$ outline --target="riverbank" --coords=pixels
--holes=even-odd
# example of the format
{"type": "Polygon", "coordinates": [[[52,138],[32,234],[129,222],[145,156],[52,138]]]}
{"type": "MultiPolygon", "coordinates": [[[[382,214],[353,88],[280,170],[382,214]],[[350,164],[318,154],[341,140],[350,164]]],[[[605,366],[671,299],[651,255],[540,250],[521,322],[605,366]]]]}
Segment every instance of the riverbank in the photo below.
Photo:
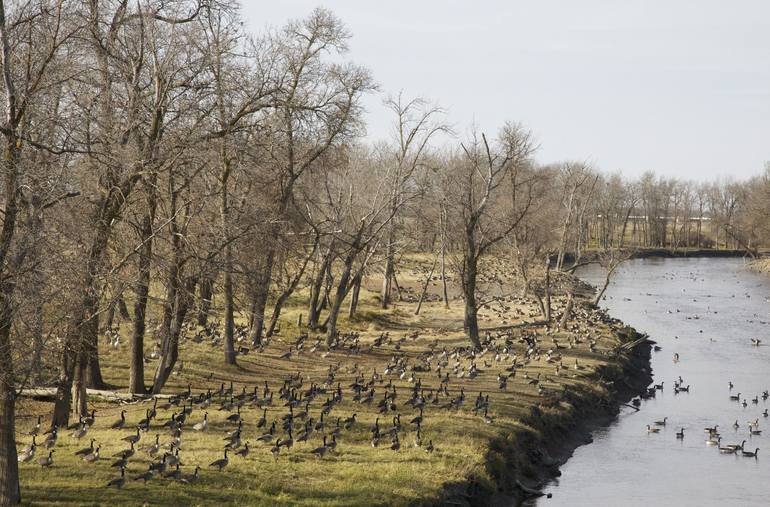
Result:
{"type": "MultiPolygon", "coordinates": [[[[114,505],[380,505],[507,504],[520,501],[558,473],[558,466],[588,437],[590,430],[614,417],[619,403],[631,397],[644,382],[645,344],[621,353],[617,349],[636,335],[601,311],[579,305],[565,332],[542,325],[535,302],[510,295],[494,297],[480,311],[481,328],[495,329],[484,354],[470,354],[462,329],[462,304],[453,299],[448,310],[432,296],[419,316],[413,315],[414,303],[402,302],[387,310],[380,310],[375,292],[364,291],[357,316],[342,321],[342,329],[356,333],[342,346],[332,350],[315,344],[315,334],[308,337],[301,353],[296,352],[298,331],[292,324],[303,309],[303,294],[289,302],[281,332],[263,351],[240,356],[238,366],[223,366],[218,337],[197,340],[192,329],[182,343],[180,363],[165,392],[184,392],[190,384],[193,394],[217,392],[233,383],[233,395],[217,396],[208,409],[194,407],[187,420],[181,453],[183,473],[192,473],[196,465],[201,465],[200,480],[191,486],[154,476],[148,483],[133,481],[155,460],[142,451],[129,461],[127,485],[121,491],[104,488],[118,474],[109,457],[127,446],[120,439],[133,433],[108,429],[126,409],[126,428],[133,428],[151,406],[147,401],[127,404],[91,399],[89,406],[97,411],[97,420],[82,443],[66,434],[60,435],[54,466],[45,470],[33,463],[22,465],[21,476],[24,500],[35,505],[79,505],[106,501],[114,505]],[[279,424],[288,411],[278,396],[282,383],[299,375],[303,380],[302,392],[315,385],[328,390],[304,407],[316,425],[322,405],[340,386],[343,398],[326,418],[326,429],[310,433],[307,443],[297,440],[302,424],[294,429],[295,444],[273,456],[269,445],[256,440],[274,420],[279,423],[275,437],[289,438],[279,424]],[[222,456],[223,435],[237,426],[226,419],[236,410],[220,410],[219,404],[261,396],[266,382],[276,401],[263,409],[246,402],[240,412],[244,422],[242,440],[251,444],[246,458],[231,455],[227,469],[218,473],[207,465],[222,456]],[[391,437],[382,437],[378,447],[371,446],[371,428],[376,425],[385,433],[400,414],[399,449],[393,452],[391,437]],[[72,455],[93,436],[103,456],[96,464],[86,464],[72,455]],[[407,403],[418,381],[426,402],[419,438],[412,420],[420,414],[407,403]],[[312,453],[339,423],[338,446],[321,458],[312,453]],[[395,388],[399,396],[385,415],[377,407],[385,392],[395,388]],[[349,389],[360,380],[374,389],[369,404],[349,389]],[[190,431],[190,426],[203,420],[203,411],[208,411],[209,429],[204,432],[190,431]],[[526,339],[536,339],[538,352],[525,361],[526,339]],[[473,410],[480,392],[489,409],[473,410]],[[349,429],[342,423],[355,413],[356,417],[349,429]],[[257,421],[264,416],[268,423],[257,429],[257,421]],[[516,357],[516,375],[508,370],[516,357]],[[446,377],[446,390],[436,394],[446,377]],[[507,377],[503,390],[500,378],[507,377]]],[[[103,374],[108,382],[120,385],[127,379],[128,347],[102,347],[103,374]]],[[[26,400],[19,405],[19,448],[30,442],[24,435],[39,414],[48,415],[51,404],[26,400]]],[[[161,445],[172,439],[163,426],[180,407],[160,408],[158,417],[138,445],[151,444],[158,433],[161,445]]],[[[400,275],[405,290],[418,285],[427,267],[418,265],[400,275]]],[[[557,294],[554,299],[554,322],[558,322],[566,297],[557,294]]],[[[127,344],[130,324],[123,323],[120,330],[127,344]]],[[[152,359],[148,359],[146,379],[153,373],[152,359]]],[[[431,281],[431,296],[438,294],[438,284],[431,281]]]]}
{"type": "Polygon", "coordinates": [[[753,261],[749,264],[750,269],[758,273],[766,275],[770,275],[770,258],[762,258],[753,261]]]}

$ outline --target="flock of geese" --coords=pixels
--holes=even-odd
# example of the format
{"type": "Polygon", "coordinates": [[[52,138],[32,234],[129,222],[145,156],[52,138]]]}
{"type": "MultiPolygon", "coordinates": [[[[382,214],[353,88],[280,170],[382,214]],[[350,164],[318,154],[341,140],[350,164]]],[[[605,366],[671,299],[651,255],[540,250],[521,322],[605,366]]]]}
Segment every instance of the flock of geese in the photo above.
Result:
{"type": "MultiPolygon", "coordinates": [[[[703,428],[707,436],[705,445],[716,447],[721,454],[733,454],[751,458],[758,458],[759,448],[755,448],[753,452],[745,447],[747,440],[743,439],[740,444],[732,444],[722,445],[722,437],[719,431],[719,425],[703,428]]],[[[648,434],[659,434],[668,424],[668,416],[656,421],[645,426],[648,434]]],[[[749,438],[762,435],[762,431],[759,427],[759,417],[745,422],[749,438]]],[[[737,393],[729,395],[729,401],[740,403],[745,409],[749,403],[746,398],[737,393]]],[[[654,398],[656,391],[663,391],[663,383],[656,384],[645,393],[641,398],[654,398]]],[[[766,402],[770,396],[770,392],[766,391],[750,400],[753,405],[758,405],[760,398],[766,402]]],[[[685,389],[681,388],[683,380],[680,376],[675,382],[675,392],[689,392],[689,384],[685,389]]],[[[676,432],[676,439],[681,440],[685,439],[685,427],[676,432]]],[[[731,426],[736,432],[740,430],[741,426],[737,419],[731,426]]],[[[764,418],[769,418],[768,410],[766,407],[760,415],[764,418]]],[[[730,393],[734,388],[733,382],[728,382],[730,393]]],[[[634,405],[639,406],[639,401],[634,399],[634,405]]]]}
{"type": "Polygon", "coordinates": [[[503,393],[518,376],[534,396],[549,394],[543,383],[557,383],[556,377],[577,377],[589,369],[575,360],[574,365],[564,365],[561,349],[582,347],[595,352],[597,340],[590,333],[600,321],[616,323],[603,312],[586,310],[580,323],[571,324],[581,333],[563,344],[528,330],[515,337],[510,330],[484,336],[482,351],[460,346],[449,349],[434,339],[423,353],[407,353],[400,348],[408,339],[417,340],[419,333],[412,333],[403,338],[393,339],[387,332],[364,344],[357,333],[342,334],[329,350],[304,334],[292,343],[287,353],[275,352],[276,359],[290,362],[295,356],[319,355],[326,358],[331,351],[349,357],[390,345],[390,360],[370,369],[354,365],[329,364],[324,377],[316,370],[317,379],[299,370],[271,386],[269,381],[236,387],[232,382],[222,383],[218,389],[195,393],[191,386],[165,400],[154,398],[141,416],[134,411],[129,417],[125,409],[115,421],[101,421],[95,409],[68,427],[42,427],[42,415],[27,434],[32,440],[19,454],[19,463],[35,463],[44,468],[54,467],[56,447],[63,434],[76,441],[88,440],[90,428],[107,429],[109,437],[100,442],[90,437],[90,444],[74,452],[84,466],[111,466],[117,474],[105,486],[121,488],[129,481],[145,483],[162,478],[189,485],[199,481],[203,467],[189,463],[185,444],[201,433],[222,432],[221,457],[209,463],[207,469],[221,472],[236,460],[245,460],[253,453],[269,453],[277,459],[288,451],[306,453],[319,459],[338,450],[338,445],[367,433],[370,446],[397,452],[407,446],[431,453],[436,449],[424,426],[429,414],[441,411],[469,411],[483,424],[495,423],[489,393],[466,394],[465,388],[472,389],[474,380],[484,376],[503,393]],[[366,433],[361,430],[355,406],[378,414],[366,433]],[[530,372],[524,368],[540,360],[539,367],[553,365],[553,375],[530,372]]]}

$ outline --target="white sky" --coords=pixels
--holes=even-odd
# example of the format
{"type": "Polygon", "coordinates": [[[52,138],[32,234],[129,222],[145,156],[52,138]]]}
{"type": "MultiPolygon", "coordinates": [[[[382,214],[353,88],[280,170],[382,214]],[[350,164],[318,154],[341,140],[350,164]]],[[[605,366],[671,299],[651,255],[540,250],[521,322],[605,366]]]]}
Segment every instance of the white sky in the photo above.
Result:
{"type": "Polygon", "coordinates": [[[380,0],[243,0],[243,15],[252,31],[284,24],[288,19],[302,17],[319,5],[333,10],[353,34],[349,59],[370,68],[383,93],[367,100],[369,135],[376,140],[388,136],[390,119],[382,105],[383,96],[403,90],[407,96],[424,96],[449,110],[449,120],[461,134],[475,122],[484,131],[494,133],[506,119],[521,122],[534,132],[541,146],[537,157],[542,163],[566,159],[586,160],[607,171],[620,171],[631,177],[649,169],[661,174],[693,179],[742,178],[758,173],[770,156],[770,0],[380,0]]]}

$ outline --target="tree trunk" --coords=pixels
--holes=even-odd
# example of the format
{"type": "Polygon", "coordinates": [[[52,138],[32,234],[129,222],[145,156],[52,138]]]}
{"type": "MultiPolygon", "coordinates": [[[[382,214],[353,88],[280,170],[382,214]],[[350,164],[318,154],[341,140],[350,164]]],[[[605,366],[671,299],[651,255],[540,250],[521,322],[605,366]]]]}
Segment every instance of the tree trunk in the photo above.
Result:
{"type": "Polygon", "coordinates": [[[265,311],[269,294],[269,290],[275,257],[275,248],[272,244],[277,240],[278,235],[277,232],[266,239],[270,246],[266,247],[267,251],[262,265],[255,279],[254,284],[255,288],[253,306],[252,304],[253,319],[251,333],[251,340],[254,345],[259,345],[263,334],[264,318],[265,311]]]}
{"type": "Polygon", "coordinates": [[[570,318],[573,307],[574,300],[573,299],[573,295],[571,292],[568,294],[568,298],[562,318],[559,325],[559,330],[563,330],[566,329],[567,324],[570,318]]]}
{"type": "Polygon", "coordinates": [[[200,326],[206,326],[208,322],[209,314],[212,304],[214,290],[213,281],[210,277],[206,276],[199,282],[199,295],[200,299],[198,307],[198,312],[197,321],[200,326]]]}
{"type": "Polygon", "coordinates": [[[348,315],[351,319],[355,314],[357,309],[362,281],[363,274],[359,273],[353,278],[352,283],[352,289],[349,307],[348,315]]]}
{"type": "Polygon", "coordinates": [[[148,302],[153,248],[153,227],[157,205],[156,192],[156,178],[152,178],[147,186],[147,212],[143,219],[140,233],[141,247],[139,253],[137,282],[134,290],[135,294],[133,330],[131,345],[131,367],[129,383],[129,393],[134,394],[145,394],[147,390],[144,381],[144,340],[146,329],[146,311],[148,302]]]}
{"type": "Polygon", "coordinates": [[[353,265],[358,251],[356,243],[354,242],[344,260],[342,273],[341,273],[334,299],[331,306],[327,326],[327,345],[331,346],[334,342],[337,330],[336,328],[337,320],[344,298],[347,293],[353,265]]]}
{"type": "Polygon", "coordinates": [[[550,254],[546,254],[545,286],[544,309],[544,316],[546,323],[550,323],[552,318],[551,313],[551,286],[550,273],[551,269],[550,254]]]}
{"type": "Polygon", "coordinates": [[[159,394],[165,385],[176,363],[179,353],[179,339],[184,321],[190,306],[197,283],[197,277],[190,276],[185,281],[175,292],[173,315],[169,328],[164,329],[164,335],[161,347],[161,358],[156,371],[152,390],[152,394],[159,394]]]}
{"type": "Polygon", "coordinates": [[[427,292],[428,286],[433,275],[437,262],[437,258],[434,257],[433,263],[431,268],[426,278],[419,296],[417,305],[415,309],[415,315],[419,315],[423,301],[427,292]]]}
{"type": "Polygon", "coordinates": [[[11,353],[10,335],[11,327],[10,288],[6,282],[0,303],[0,365],[3,365],[0,369],[0,505],[14,505],[21,502],[15,434],[15,401],[16,397],[13,361],[11,353]]]}
{"type": "MultiPolygon", "coordinates": [[[[462,285],[464,298],[464,330],[472,344],[477,349],[481,348],[479,333],[478,322],[476,299],[477,263],[477,259],[471,248],[466,253],[463,260],[462,285]]],[[[470,246],[473,247],[473,242],[470,246]]]]}
{"type": "Polygon", "coordinates": [[[308,307],[308,327],[311,329],[316,329],[320,318],[321,304],[324,298],[320,298],[331,262],[334,244],[333,240],[322,259],[310,288],[310,297],[308,307]]]}
{"type": "Polygon", "coordinates": [[[395,232],[395,225],[393,219],[388,226],[388,230],[386,247],[385,266],[383,282],[381,293],[381,308],[387,309],[390,302],[390,296],[392,288],[392,279],[394,275],[394,258],[395,254],[394,250],[395,232]]]}

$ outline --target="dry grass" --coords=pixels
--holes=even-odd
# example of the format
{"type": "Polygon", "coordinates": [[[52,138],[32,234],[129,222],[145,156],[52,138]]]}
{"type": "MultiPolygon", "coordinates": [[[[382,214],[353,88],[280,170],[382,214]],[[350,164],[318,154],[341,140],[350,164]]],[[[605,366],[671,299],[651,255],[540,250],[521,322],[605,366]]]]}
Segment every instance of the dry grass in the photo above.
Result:
{"type": "MultiPolygon", "coordinates": [[[[346,371],[356,365],[368,380],[375,369],[381,375],[397,350],[393,344],[356,354],[336,350],[321,358],[321,350],[284,360],[279,358],[296,338],[298,332],[291,324],[302,309],[302,296],[296,296],[283,316],[281,337],[276,337],[263,353],[240,356],[237,367],[224,367],[222,351],[205,342],[197,344],[187,339],[181,346],[182,371],[172,377],[165,392],[180,392],[191,382],[194,394],[218,389],[222,382],[234,381],[236,394],[268,382],[276,397],[274,406],[268,410],[268,422],[287,412],[277,394],[284,378],[302,371],[307,389],[309,382],[323,382],[330,365],[340,365],[337,379],[344,389],[344,400],[327,419],[327,427],[357,412],[357,422],[351,430],[342,432],[337,450],[320,459],[309,451],[321,444],[321,435],[313,434],[308,443],[298,443],[274,459],[268,445],[255,441],[262,432],[254,426],[262,411],[256,408],[243,409],[243,441],[250,441],[251,452],[246,459],[233,455],[226,470],[218,473],[207,465],[222,456],[223,434],[235,427],[213,403],[209,410],[210,429],[204,434],[185,429],[182,439],[182,472],[191,473],[196,464],[202,467],[200,482],[189,485],[157,477],[144,484],[130,479],[146,470],[151,459],[140,451],[129,463],[126,486],[122,490],[106,489],[107,482],[118,475],[109,457],[127,446],[119,440],[133,430],[116,431],[107,429],[125,407],[130,427],[143,417],[149,402],[120,406],[92,399],[97,415],[96,424],[81,442],[64,433],[60,436],[54,466],[46,470],[33,463],[20,466],[24,501],[36,505],[324,505],[400,505],[438,498],[445,484],[473,479],[490,481],[484,462],[491,439],[526,430],[520,419],[544,399],[523,376],[541,374],[544,386],[555,394],[569,385],[590,385],[589,375],[605,356],[589,352],[585,343],[563,351],[565,368],[558,378],[554,373],[554,365],[540,359],[521,369],[505,391],[499,391],[497,377],[511,361],[495,362],[491,352],[475,361],[484,372],[472,380],[450,374],[449,391],[454,397],[464,388],[467,398],[465,407],[456,412],[430,405],[424,414],[423,443],[432,440],[437,450],[431,454],[413,445],[415,430],[408,422],[416,413],[404,404],[412,384],[395,376],[392,380],[399,392],[397,403],[405,428],[401,436],[402,450],[393,452],[386,438],[378,449],[371,446],[369,429],[377,418],[376,405],[384,389],[378,384],[374,404],[368,407],[354,402],[348,386],[357,374],[346,371]],[[90,436],[102,445],[102,460],[88,466],[72,454],[87,444],[90,436]],[[490,425],[469,410],[479,391],[490,395],[490,425]],[[573,372],[574,357],[579,357],[583,370],[573,372]]],[[[388,311],[379,310],[375,294],[363,290],[359,316],[351,322],[344,318],[340,328],[361,331],[361,344],[368,344],[384,329],[397,340],[419,329],[419,338],[407,338],[399,348],[412,362],[437,339],[439,350],[468,345],[462,333],[461,302],[455,301],[448,310],[439,302],[424,303],[421,317],[413,316],[413,303],[399,303],[388,311]]],[[[105,380],[123,387],[127,380],[128,349],[102,348],[102,361],[105,380]]],[[[31,438],[20,435],[32,425],[37,414],[49,414],[50,405],[26,401],[19,404],[19,447],[27,444],[31,438]]],[[[504,316],[510,324],[533,319],[534,305],[509,300],[504,316]]],[[[598,337],[597,351],[607,350],[618,342],[604,325],[587,330],[585,324],[580,332],[598,337]]],[[[172,438],[159,426],[170,417],[170,411],[160,410],[157,421],[139,444],[150,444],[158,432],[162,443],[172,438]]],[[[500,326],[501,315],[496,307],[482,311],[482,326],[500,326]]],[[[426,390],[436,388],[439,383],[435,370],[417,374],[426,390]]],[[[317,420],[325,396],[319,396],[310,406],[310,416],[317,420]]],[[[203,418],[202,410],[196,409],[188,418],[188,428],[203,418]]],[[[404,273],[402,284],[416,283],[419,278],[419,268],[411,278],[404,273]]],[[[524,345],[518,342],[509,353],[523,354],[524,345]]],[[[390,426],[390,415],[379,420],[383,429],[390,426]]],[[[122,329],[127,341],[129,328],[126,323],[122,329]]],[[[468,367],[471,360],[461,359],[462,366],[468,367]]],[[[543,334],[545,328],[527,328],[543,334]]],[[[558,337],[566,344],[568,333],[558,337]]],[[[153,366],[148,364],[148,383],[153,366]]]]}

